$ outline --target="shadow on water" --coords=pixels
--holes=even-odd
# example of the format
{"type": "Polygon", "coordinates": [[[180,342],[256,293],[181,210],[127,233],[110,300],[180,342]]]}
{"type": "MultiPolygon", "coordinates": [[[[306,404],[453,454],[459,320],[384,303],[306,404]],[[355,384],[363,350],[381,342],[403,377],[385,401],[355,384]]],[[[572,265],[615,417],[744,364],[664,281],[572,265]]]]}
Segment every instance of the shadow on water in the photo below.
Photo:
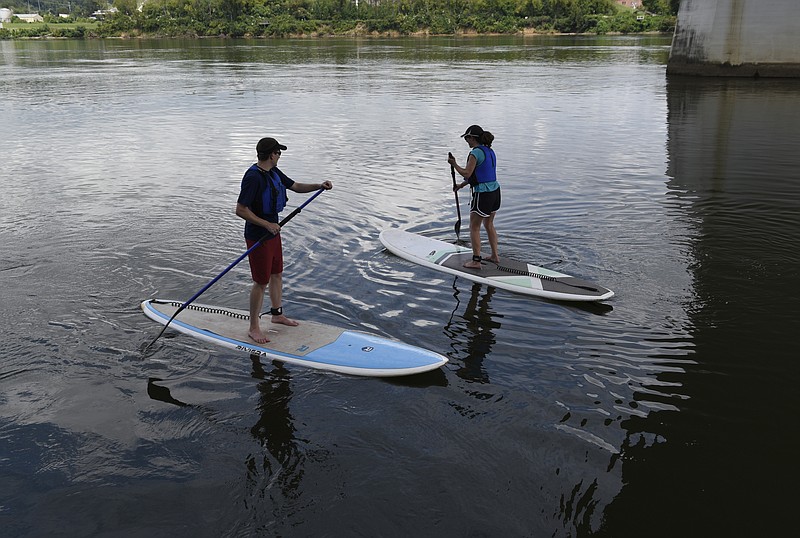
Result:
{"type": "Polygon", "coordinates": [[[796,495],[789,493],[800,477],[793,450],[796,443],[797,387],[800,377],[793,338],[800,315],[800,289],[797,270],[800,247],[800,139],[800,110],[797,106],[798,81],[736,80],[669,78],[667,88],[669,133],[668,196],[676,218],[686,220],[694,229],[688,243],[696,299],[687,306],[696,366],[687,365],[684,372],[663,372],[658,378],[668,386],[679,386],[685,397],[678,410],[659,410],[644,416],[632,416],[621,424],[628,433],[619,453],[625,486],[606,511],[602,535],[621,536],[623,529],[652,529],[651,522],[659,521],[658,536],[759,536],[784,534],[792,526],[796,495]]]}
{"type": "Polygon", "coordinates": [[[613,311],[613,306],[603,302],[590,302],[576,301],[570,302],[547,300],[548,302],[571,308],[596,315],[606,315],[613,311]]]}
{"type": "Polygon", "coordinates": [[[423,388],[436,386],[443,387],[448,386],[448,381],[442,367],[435,370],[418,374],[406,376],[385,378],[385,381],[393,385],[404,386],[414,388],[423,388]]]}
{"type": "Polygon", "coordinates": [[[147,382],[147,394],[151,399],[174,405],[181,407],[194,407],[193,405],[179,400],[173,397],[169,388],[162,385],[158,385],[159,382],[163,382],[163,380],[159,378],[149,378],[147,382]]]}

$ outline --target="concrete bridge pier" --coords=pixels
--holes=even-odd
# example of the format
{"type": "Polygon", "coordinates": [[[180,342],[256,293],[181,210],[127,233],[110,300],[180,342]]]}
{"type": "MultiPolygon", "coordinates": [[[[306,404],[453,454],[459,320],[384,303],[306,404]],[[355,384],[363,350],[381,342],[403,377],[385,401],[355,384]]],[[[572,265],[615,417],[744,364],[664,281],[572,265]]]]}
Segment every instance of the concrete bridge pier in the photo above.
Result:
{"type": "Polygon", "coordinates": [[[667,67],[667,74],[707,76],[769,77],[800,77],[800,3],[796,0],[681,0],[674,37],[667,67]]]}

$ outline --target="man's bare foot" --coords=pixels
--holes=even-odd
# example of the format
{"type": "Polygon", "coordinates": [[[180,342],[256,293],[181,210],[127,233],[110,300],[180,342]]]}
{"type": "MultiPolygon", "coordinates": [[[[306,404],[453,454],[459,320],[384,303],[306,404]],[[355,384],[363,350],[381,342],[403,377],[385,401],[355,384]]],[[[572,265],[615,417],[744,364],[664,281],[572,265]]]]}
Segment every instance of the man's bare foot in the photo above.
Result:
{"type": "Polygon", "coordinates": [[[264,344],[270,342],[270,339],[263,334],[260,329],[252,329],[248,332],[248,336],[256,342],[260,344],[264,344]]]}
{"type": "Polygon", "coordinates": [[[465,268],[477,269],[481,269],[481,262],[477,261],[469,261],[463,264],[464,269],[465,268]]]}
{"type": "Polygon", "coordinates": [[[272,323],[282,324],[289,326],[298,326],[299,324],[298,322],[290,319],[282,314],[277,316],[272,316],[272,323]]]}
{"type": "Polygon", "coordinates": [[[496,264],[499,264],[499,256],[491,256],[485,259],[496,264]]]}

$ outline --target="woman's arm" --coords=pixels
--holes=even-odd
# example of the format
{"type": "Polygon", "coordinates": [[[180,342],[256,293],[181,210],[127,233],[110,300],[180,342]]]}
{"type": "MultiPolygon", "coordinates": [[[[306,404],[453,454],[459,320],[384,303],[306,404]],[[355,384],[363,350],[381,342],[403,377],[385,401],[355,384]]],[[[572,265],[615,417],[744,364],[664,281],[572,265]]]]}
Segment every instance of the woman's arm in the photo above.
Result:
{"type": "MultiPolygon", "coordinates": [[[[476,160],[474,156],[470,153],[468,156],[466,166],[463,168],[456,163],[455,158],[451,155],[448,159],[448,161],[459,174],[466,179],[472,176],[476,166],[476,160]]],[[[468,185],[468,181],[465,181],[457,186],[458,189],[462,188],[468,185]]]]}

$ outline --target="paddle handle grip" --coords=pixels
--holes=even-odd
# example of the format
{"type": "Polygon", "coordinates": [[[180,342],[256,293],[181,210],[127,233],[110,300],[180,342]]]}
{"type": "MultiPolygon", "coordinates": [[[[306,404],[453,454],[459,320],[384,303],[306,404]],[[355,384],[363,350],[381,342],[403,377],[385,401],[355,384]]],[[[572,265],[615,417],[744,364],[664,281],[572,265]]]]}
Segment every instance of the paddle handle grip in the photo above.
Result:
{"type": "Polygon", "coordinates": [[[320,188],[307,200],[301,205],[293,210],[292,212],[279,222],[279,226],[282,226],[288,222],[296,215],[307,205],[323,192],[326,189],[320,188]]]}

